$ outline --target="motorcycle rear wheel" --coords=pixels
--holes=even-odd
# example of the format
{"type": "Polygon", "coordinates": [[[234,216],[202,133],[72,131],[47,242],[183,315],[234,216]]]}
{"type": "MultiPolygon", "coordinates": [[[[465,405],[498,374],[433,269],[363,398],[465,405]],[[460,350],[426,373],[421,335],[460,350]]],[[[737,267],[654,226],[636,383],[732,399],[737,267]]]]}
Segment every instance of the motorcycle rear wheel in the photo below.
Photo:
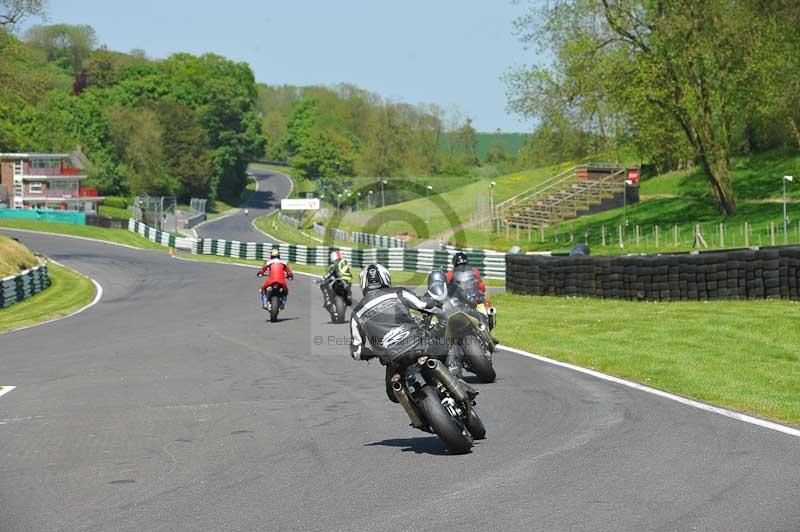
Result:
{"type": "Polygon", "coordinates": [[[345,321],[346,306],[343,297],[337,294],[334,299],[334,304],[336,315],[336,317],[333,321],[336,323],[344,323],[345,321]]]}
{"type": "Polygon", "coordinates": [[[472,370],[478,377],[482,383],[493,383],[496,379],[496,373],[493,367],[493,362],[487,355],[485,351],[476,338],[467,338],[464,344],[464,349],[466,358],[469,365],[472,370]]]}
{"type": "Polygon", "coordinates": [[[423,397],[420,406],[427,422],[433,430],[445,444],[449,451],[454,454],[464,454],[469,453],[473,445],[473,439],[462,422],[452,416],[441,402],[438,391],[431,385],[425,385],[422,389],[423,397]]]}
{"type": "Polygon", "coordinates": [[[270,322],[277,322],[279,311],[279,303],[280,305],[279,296],[273,295],[270,301],[270,322]]]}

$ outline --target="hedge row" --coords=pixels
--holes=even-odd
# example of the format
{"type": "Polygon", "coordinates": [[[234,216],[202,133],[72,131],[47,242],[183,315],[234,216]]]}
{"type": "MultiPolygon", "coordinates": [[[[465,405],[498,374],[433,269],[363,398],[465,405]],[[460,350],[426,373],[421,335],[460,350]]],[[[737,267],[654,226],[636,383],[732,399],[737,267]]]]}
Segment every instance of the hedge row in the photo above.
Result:
{"type": "Polygon", "coordinates": [[[582,256],[559,257],[520,255],[506,255],[506,284],[509,291],[522,294],[549,296],[579,296],[634,300],[665,301],[731,299],[785,299],[800,300],[800,247],[789,247],[692,254],[600,257],[582,256]]]}

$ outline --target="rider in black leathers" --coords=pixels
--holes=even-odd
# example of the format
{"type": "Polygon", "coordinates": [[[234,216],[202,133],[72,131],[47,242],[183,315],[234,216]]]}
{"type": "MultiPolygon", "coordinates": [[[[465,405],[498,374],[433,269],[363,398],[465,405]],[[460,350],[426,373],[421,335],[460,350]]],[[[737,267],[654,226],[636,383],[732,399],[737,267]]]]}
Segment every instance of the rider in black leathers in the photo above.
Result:
{"type": "Polygon", "coordinates": [[[401,288],[397,289],[392,288],[391,278],[387,269],[379,264],[371,264],[362,271],[360,279],[364,297],[352,311],[351,322],[351,356],[356,360],[367,360],[377,357],[386,368],[386,393],[391,401],[398,402],[392,389],[390,380],[392,375],[415,361],[421,354],[443,359],[447,352],[447,345],[428,335],[411,315],[408,309],[413,309],[424,312],[437,312],[437,304],[434,300],[423,301],[411,292],[401,288]]]}

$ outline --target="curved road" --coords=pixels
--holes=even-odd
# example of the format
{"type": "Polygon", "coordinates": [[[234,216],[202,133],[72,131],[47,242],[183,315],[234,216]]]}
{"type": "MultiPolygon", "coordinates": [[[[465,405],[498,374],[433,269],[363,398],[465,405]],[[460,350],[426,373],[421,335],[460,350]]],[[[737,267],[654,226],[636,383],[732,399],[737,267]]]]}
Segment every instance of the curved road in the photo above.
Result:
{"type": "Polygon", "coordinates": [[[246,205],[250,213],[246,217],[242,208],[234,214],[216,219],[202,224],[196,227],[196,231],[200,237],[236,240],[246,242],[275,242],[252,226],[252,221],[257,217],[269,214],[280,207],[280,200],[289,196],[292,185],[289,177],[277,171],[250,168],[249,171],[255,176],[258,188],[246,205]]]}
{"type": "Polygon", "coordinates": [[[344,345],[346,326],[329,324],[311,279],[298,276],[281,323],[267,324],[258,306],[254,269],[176,260],[159,251],[138,251],[92,242],[7,231],[29,246],[97,279],[106,292],[98,305],[72,318],[0,336],[1,379],[18,388],[0,399],[0,531],[16,531],[373,530],[507,530],[668,531],[797,530],[800,523],[800,443],[797,438],[699,410],[565,369],[506,353],[497,355],[499,382],[480,387],[479,406],[490,433],[468,456],[448,456],[436,438],[409,428],[404,412],[385,398],[380,365],[352,362],[344,345]]]}

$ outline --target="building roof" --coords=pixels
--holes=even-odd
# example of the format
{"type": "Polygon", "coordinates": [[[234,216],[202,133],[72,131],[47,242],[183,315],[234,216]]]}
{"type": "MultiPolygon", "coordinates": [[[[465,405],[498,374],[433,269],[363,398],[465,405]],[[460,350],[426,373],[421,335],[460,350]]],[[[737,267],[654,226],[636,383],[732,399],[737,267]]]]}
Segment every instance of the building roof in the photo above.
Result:
{"type": "Polygon", "coordinates": [[[78,144],[74,151],[66,153],[48,153],[26,152],[18,152],[0,153],[0,159],[68,159],[73,168],[85,169],[89,163],[88,159],[82,151],[82,147],[78,144]]]}

